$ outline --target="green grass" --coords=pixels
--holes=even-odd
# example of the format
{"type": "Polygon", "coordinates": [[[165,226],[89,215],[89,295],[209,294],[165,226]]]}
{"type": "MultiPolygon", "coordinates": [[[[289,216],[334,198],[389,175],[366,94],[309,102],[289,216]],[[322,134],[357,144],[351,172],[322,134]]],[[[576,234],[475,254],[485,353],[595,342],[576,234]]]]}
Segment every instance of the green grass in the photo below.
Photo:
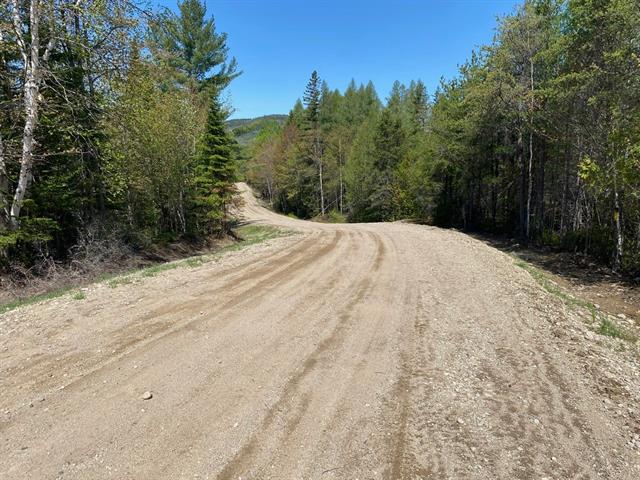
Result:
{"type": "Polygon", "coordinates": [[[635,335],[628,331],[619,327],[610,319],[606,317],[603,317],[600,322],[597,332],[603,335],[624,340],[631,342],[636,342],[637,338],[635,335]]]}
{"type": "Polygon", "coordinates": [[[64,295],[70,291],[72,287],[65,287],[41,294],[36,295],[22,299],[19,299],[0,305],[0,314],[2,314],[20,307],[29,305],[52,299],[57,298],[64,295]]]}
{"type": "Polygon", "coordinates": [[[275,238],[292,234],[293,232],[284,230],[269,226],[253,225],[248,225],[236,229],[235,233],[239,240],[229,245],[223,247],[210,254],[199,255],[176,261],[154,265],[134,272],[129,272],[125,275],[121,276],[117,276],[108,280],[107,285],[112,288],[133,283],[137,277],[153,277],[159,273],[179,268],[195,268],[219,258],[225,254],[234,251],[240,250],[254,244],[260,243],[275,238]]]}
{"type": "MultiPolygon", "coordinates": [[[[216,260],[227,253],[240,250],[252,245],[276,238],[293,234],[294,232],[269,226],[255,225],[247,225],[236,229],[235,233],[239,240],[231,244],[221,248],[212,253],[191,257],[173,262],[163,263],[141,269],[118,274],[107,274],[99,277],[98,282],[104,283],[111,288],[116,288],[123,285],[129,285],[142,278],[152,277],[163,272],[179,268],[195,268],[206,263],[216,260]]],[[[19,299],[0,305],[0,315],[20,307],[37,303],[62,296],[77,288],[69,286],[22,299],[19,299]]],[[[81,300],[86,298],[86,293],[77,290],[72,295],[73,300],[81,300]]]]}
{"type": "Polygon", "coordinates": [[[336,210],[331,210],[323,216],[322,215],[318,215],[311,220],[322,223],[347,223],[347,215],[343,214],[336,210]]]}
{"type": "Polygon", "coordinates": [[[140,275],[144,277],[152,277],[162,272],[178,268],[180,263],[176,262],[171,262],[169,263],[164,263],[145,268],[140,271],[140,275]]]}
{"type": "Polygon", "coordinates": [[[566,292],[546,275],[543,271],[524,261],[518,260],[516,263],[517,266],[525,270],[542,286],[544,290],[560,299],[566,304],[573,307],[582,307],[590,310],[593,316],[598,312],[594,305],[581,299],[577,298],[566,292]]]}
{"type": "Polygon", "coordinates": [[[548,277],[543,271],[524,261],[517,258],[516,265],[525,270],[531,275],[544,290],[560,299],[563,303],[571,308],[581,307],[586,309],[591,313],[592,322],[597,324],[596,332],[602,335],[617,338],[631,342],[637,342],[637,337],[630,332],[620,327],[607,315],[599,311],[594,304],[576,297],[570,294],[565,291],[548,277]]]}
{"type": "Polygon", "coordinates": [[[112,288],[116,288],[121,285],[127,285],[133,283],[133,279],[132,276],[135,272],[123,276],[117,277],[117,276],[110,279],[106,282],[109,287],[112,288]]]}
{"type": "Polygon", "coordinates": [[[75,300],[81,300],[86,299],[86,294],[82,291],[78,291],[72,295],[72,298],[75,300]]]}

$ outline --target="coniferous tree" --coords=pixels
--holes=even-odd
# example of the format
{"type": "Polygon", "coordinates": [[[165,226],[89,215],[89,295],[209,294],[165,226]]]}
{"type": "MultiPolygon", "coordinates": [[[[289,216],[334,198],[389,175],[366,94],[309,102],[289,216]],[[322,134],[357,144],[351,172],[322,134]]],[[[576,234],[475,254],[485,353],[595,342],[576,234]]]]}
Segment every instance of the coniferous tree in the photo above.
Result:
{"type": "MultiPolygon", "coordinates": [[[[365,221],[409,217],[442,225],[509,233],[526,240],[596,255],[618,269],[640,271],[640,178],[638,171],[640,152],[640,76],[639,51],[640,13],[636,0],[525,0],[514,13],[501,19],[493,43],[473,53],[454,79],[442,82],[431,103],[421,81],[411,82],[408,88],[395,82],[382,115],[378,113],[381,106],[372,84],[358,86],[352,80],[341,97],[324,87],[319,119],[328,209],[344,195],[349,220],[365,221]],[[344,170],[344,190],[338,187],[344,170]]],[[[290,144],[302,157],[308,149],[309,114],[316,112],[311,101],[311,108],[298,116],[304,134],[290,144]]],[[[317,188],[305,190],[297,185],[290,190],[310,205],[317,201],[317,188]]],[[[280,171],[304,172],[301,162],[282,161],[280,171]]]]}
{"type": "Polygon", "coordinates": [[[429,101],[425,85],[420,79],[410,88],[409,94],[410,110],[410,119],[413,132],[423,132],[427,129],[429,110],[429,101]]]}
{"type": "Polygon", "coordinates": [[[228,211],[236,190],[235,184],[236,172],[234,153],[234,141],[227,132],[225,124],[226,114],[217,96],[213,95],[211,100],[207,119],[206,128],[201,143],[201,149],[195,171],[195,203],[196,207],[195,218],[197,230],[206,233],[218,233],[228,229],[228,211]]]}
{"type": "Polygon", "coordinates": [[[305,130],[308,144],[307,147],[310,160],[316,166],[318,173],[318,186],[320,214],[324,216],[325,212],[324,177],[324,167],[322,147],[322,138],[320,122],[320,110],[322,98],[322,92],[317,71],[313,71],[310,79],[305,89],[303,100],[306,108],[305,123],[305,130]]]}
{"type": "Polygon", "coordinates": [[[401,120],[389,107],[382,112],[376,128],[374,140],[373,163],[376,178],[374,190],[371,195],[370,200],[371,209],[376,212],[377,220],[391,220],[395,218],[396,207],[396,181],[397,169],[404,156],[406,147],[405,140],[406,140],[401,120]]]}
{"type": "Polygon", "coordinates": [[[175,69],[178,74],[178,82],[186,84],[191,88],[200,89],[210,87],[215,91],[221,91],[235,78],[241,74],[237,69],[237,63],[235,58],[228,59],[227,33],[216,33],[214,17],[206,19],[206,4],[201,0],[184,0],[178,3],[179,15],[167,9],[160,15],[159,19],[151,24],[151,32],[152,44],[158,56],[175,69]]]}

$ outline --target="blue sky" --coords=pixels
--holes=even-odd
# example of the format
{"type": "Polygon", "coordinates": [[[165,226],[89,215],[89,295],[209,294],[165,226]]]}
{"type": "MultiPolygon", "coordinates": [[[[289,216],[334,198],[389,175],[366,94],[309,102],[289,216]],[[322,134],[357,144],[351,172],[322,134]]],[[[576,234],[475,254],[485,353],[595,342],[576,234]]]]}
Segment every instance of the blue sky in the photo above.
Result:
{"type": "MultiPolygon", "coordinates": [[[[493,36],[497,17],[511,12],[519,2],[512,0],[306,0],[207,0],[208,14],[214,14],[218,31],[227,32],[230,53],[237,58],[240,67],[244,72],[228,89],[229,98],[236,111],[231,118],[243,118],[275,113],[287,113],[302,93],[311,72],[315,69],[331,88],[344,89],[353,77],[358,83],[373,80],[380,98],[385,99],[395,79],[407,84],[413,79],[422,79],[432,94],[442,77],[450,78],[456,74],[458,66],[469,57],[473,48],[489,43],[493,36]]],[[[175,8],[176,0],[157,0],[155,4],[175,8]]]]}

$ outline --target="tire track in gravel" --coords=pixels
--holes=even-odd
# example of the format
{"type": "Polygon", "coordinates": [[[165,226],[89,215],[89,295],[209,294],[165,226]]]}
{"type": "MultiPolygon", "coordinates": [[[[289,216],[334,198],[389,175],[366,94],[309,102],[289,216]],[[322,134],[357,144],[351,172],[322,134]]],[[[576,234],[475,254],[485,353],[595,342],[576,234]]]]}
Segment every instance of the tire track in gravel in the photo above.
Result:
{"type": "Polygon", "coordinates": [[[385,253],[385,247],[379,238],[375,237],[376,251],[372,264],[367,273],[361,276],[361,281],[353,288],[354,292],[346,304],[338,314],[338,321],[329,335],[322,340],[304,361],[298,371],[287,381],[277,402],[269,408],[257,432],[241,449],[238,453],[222,470],[217,476],[217,480],[234,480],[253,467],[258,450],[258,446],[264,443],[264,439],[278,437],[280,445],[286,445],[287,440],[305,415],[309,402],[309,394],[299,392],[301,384],[305,378],[317,369],[323,368],[322,356],[330,350],[338,349],[344,340],[344,333],[351,319],[350,315],[352,311],[370,292],[374,284],[375,276],[380,269],[385,253]],[[296,403],[292,399],[297,396],[300,398],[296,403]],[[284,411],[288,412],[283,415],[278,414],[284,411]]]}
{"type": "MultiPolygon", "coordinates": [[[[313,264],[334,250],[343,236],[342,232],[337,232],[328,243],[314,251],[307,248],[296,249],[296,253],[307,252],[300,258],[293,257],[289,262],[277,261],[275,271],[270,271],[269,265],[262,267],[258,274],[258,278],[247,288],[241,289],[242,282],[234,282],[227,296],[232,297],[219,306],[211,305],[210,300],[202,299],[199,294],[196,301],[186,302],[174,311],[164,312],[162,316],[169,316],[168,320],[155,322],[152,326],[135,323],[128,328],[120,331],[118,336],[110,347],[112,352],[112,361],[102,365],[67,385],[65,388],[73,388],[77,382],[90,382],[90,375],[98,373],[103,369],[108,367],[115,361],[130,353],[132,347],[136,346],[142,352],[168,337],[177,335],[187,329],[195,329],[198,324],[207,321],[206,316],[198,314],[186,320],[175,320],[175,315],[189,311],[194,312],[210,306],[218,316],[245,303],[258,301],[272,289],[277,287],[279,283],[303,269],[313,264]]],[[[227,292],[225,285],[216,288],[215,292],[227,292]]],[[[207,296],[214,292],[208,291],[207,296]]]]}
{"type": "MultiPolygon", "coordinates": [[[[293,317],[303,314],[311,317],[320,312],[319,321],[309,325],[305,325],[305,329],[311,328],[322,320],[322,311],[335,297],[331,295],[342,291],[344,280],[339,268],[327,268],[333,267],[335,262],[340,262],[340,256],[344,251],[355,248],[363,239],[363,234],[359,232],[349,232],[347,236],[349,241],[344,249],[337,254],[330,265],[321,265],[319,269],[315,269],[307,274],[303,271],[289,280],[288,290],[295,291],[304,284],[312,284],[317,291],[324,292],[320,303],[305,310],[309,300],[305,297],[301,297],[284,312],[280,308],[278,312],[281,317],[277,323],[283,324],[283,332],[286,324],[295,323],[293,317]],[[322,278],[324,273],[329,273],[326,277],[322,278]]],[[[278,337],[272,342],[262,345],[260,350],[250,355],[251,358],[237,367],[245,371],[255,371],[262,365],[269,362],[270,357],[277,355],[283,344],[287,343],[291,340],[286,337],[282,338],[278,337]]],[[[194,432],[198,430],[198,426],[182,427],[171,436],[179,442],[185,444],[193,443],[194,432]]],[[[155,471],[149,472],[152,477],[176,476],[173,465],[167,465],[155,471]]],[[[202,388],[192,392],[194,397],[201,398],[207,398],[207,392],[202,388]]],[[[202,385],[213,385],[213,379],[209,378],[202,385]]],[[[198,410],[202,412],[207,410],[208,405],[202,405],[198,410]]],[[[237,408],[235,406],[229,406],[224,412],[237,408]]],[[[298,360],[292,367],[297,369],[298,360]]],[[[352,290],[353,285],[345,285],[352,290]]],[[[205,438],[201,442],[206,443],[205,438]]]]}
{"type": "Polygon", "coordinates": [[[543,291],[506,256],[461,233],[402,223],[333,225],[305,222],[279,216],[262,208],[245,186],[241,188],[250,220],[304,231],[302,238],[282,239],[191,269],[177,269],[114,291],[102,287],[91,292],[85,303],[62,299],[23,310],[31,316],[21,320],[20,310],[1,317],[0,354],[0,400],[10,411],[0,410],[0,478],[112,479],[117,478],[321,479],[414,480],[474,479],[635,480],[640,473],[639,449],[630,439],[637,432],[640,384],[631,365],[631,349],[623,354],[606,350],[599,341],[587,342],[571,313],[543,291]],[[48,390],[45,400],[31,402],[55,381],[69,384],[62,390],[48,390]],[[154,392],[151,401],[139,399],[145,389],[154,392]],[[80,316],[64,309],[80,308],[80,316]]]}
{"type": "MultiPolygon", "coordinates": [[[[336,263],[339,263],[345,250],[353,250],[358,242],[362,240],[363,234],[359,232],[351,232],[347,234],[338,236],[341,241],[337,243],[335,234],[327,234],[328,241],[319,242],[323,250],[332,250],[332,254],[328,264],[323,264],[324,272],[329,274],[328,278],[317,284],[319,288],[326,288],[326,293],[331,294],[338,283],[339,271],[336,267],[336,263]],[[348,241],[343,241],[346,236],[348,241]],[[326,247],[332,245],[332,249],[326,247]],[[339,248],[334,248],[337,244],[339,248]]],[[[287,278],[288,287],[294,290],[309,281],[314,282],[314,277],[318,277],[321,272],[314,268],[321,259],[325,259],[328,255],[314,255],[315,262],[307,262],[306,268],[310,271],[304,274],[300,268],[287,278]]],[[[108,370],[116,370],[115,361],[110,364],[82,378],[69,387],[65,388],[65,392],[72,395],[81,393],[83,388],[91,384],[92,377],[106,374],[108,370]]],[[[209,381],[205,381],[201,384],[202,390],[196,389],[192,391],[192,398],[207,398],[207,385],[211,385],[209,381]]],[[[193,441],[194,432],[198,429],[199,423],[197,420],[195,425],[182,427],[186,443],[189,438],[193,441]]],[[[284,315],[282,322],[286,322],[294,311],[300,312],[302,304],[307,300],[303,297],[297,300],[297,305],[289,306],[290,313],[284,315]]],[[[156,345],[149,345],[135,351],[136,358],[149,352],[156,345]]],[[[133,369],[126,376],[118,379],[118,383],[128,383],[137,372],[133,369]]],[[[252,356],[268,355],[269,345],[264,345],[261,351],[252,356]]],[[[247,364],[241,368],[250,369],[251,356],[242,360],[247,364]]],[[[199,408],[200,414],[211,406],[203,405],[199,408]]],[[[324,300],[321,306],[332,300],[331,295],[324,300]]],[[[261,293],[260,299],[269,294],[271,291],[261,293]]],[[[154,479],[156,474],[162,474],[163,468],[159,472],[155,472],[151,475],[154,479]]],[[[180,432],[176,431],[174,435],[176,439],[180,438],[180,432]]],[[[218,409],[218,414],[224,413],[226,409],[218,409]]],[[[166,339],[163,343],[165,350],[168,346],[166,339]]],[[[216,321],[216,327],[221,328],[220,322],[216,321]]],[[[190,406],[193,401],[189,401],[185,406],[190,406]]],[[[261,310],[264,315],[269,310],[261,310]]],[[[279,308],[276,304],[270,309],[279,308]]],[[[176,345],[175,350],[181,350],[176,345]]],[[[117,367],[118,372],[121,368],[117,367]]]]}

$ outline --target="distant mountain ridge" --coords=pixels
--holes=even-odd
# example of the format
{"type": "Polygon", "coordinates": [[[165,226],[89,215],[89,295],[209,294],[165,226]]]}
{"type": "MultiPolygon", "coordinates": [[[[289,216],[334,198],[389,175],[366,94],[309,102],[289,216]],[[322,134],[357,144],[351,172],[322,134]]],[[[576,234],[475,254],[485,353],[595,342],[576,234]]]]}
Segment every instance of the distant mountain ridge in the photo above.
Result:
{"type": "Polygon", "coordinates": [[[285,122],[288,116],[283,114],[272,114],[254,118],[238,119],[232,119],[227,121],[226,123],[228,127],[233,133],[236,139],[240,145],[247,145],[254,139],[265,126],[271,122],[275,122],[281,125],[285,122]]]}

